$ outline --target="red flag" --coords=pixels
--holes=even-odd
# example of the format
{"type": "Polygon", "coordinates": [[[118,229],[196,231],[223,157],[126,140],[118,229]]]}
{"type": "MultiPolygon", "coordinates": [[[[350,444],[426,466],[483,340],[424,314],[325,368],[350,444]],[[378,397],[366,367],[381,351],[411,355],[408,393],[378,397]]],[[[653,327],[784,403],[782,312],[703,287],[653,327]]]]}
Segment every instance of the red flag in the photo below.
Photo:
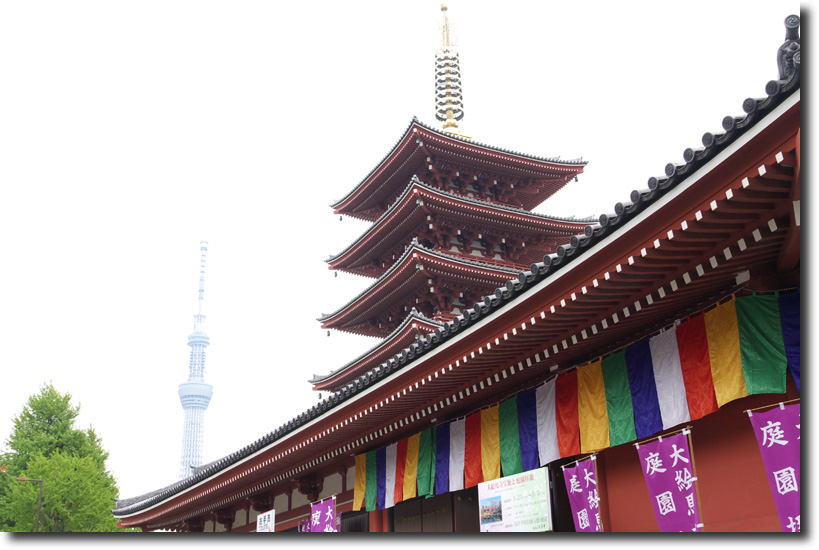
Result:
{"type": "Polygon", "coordinates": [[[700,315],[680,324],[676,328],[676,334],[682,372],[691,420],[695,420],[718,410],[711,370],[708,342],[705,324],[704,316],[700,315]]]}
{"type": "Polygon", "coordinates": [[[581,454],[579,424],[577,371],[573,370],[565,375],[558,376],[556,380],[556,421],[558,446],[561,458],[581,454]]]}
{"type": "Polygon", "coordinates": [[[396,469],[395,478],[394,501],[396,504],[403,501],[403,489],[408,441],[407,438],[398,441],[396,452],[396,469]]]}
{"type": "Polygon", "coordinates": [[[465,442],[464,465],[464,488],[468,488],[474,486],[483,481],[481,453],[481,411],[478,411],[466,417],[465,422],[465,442]]]}

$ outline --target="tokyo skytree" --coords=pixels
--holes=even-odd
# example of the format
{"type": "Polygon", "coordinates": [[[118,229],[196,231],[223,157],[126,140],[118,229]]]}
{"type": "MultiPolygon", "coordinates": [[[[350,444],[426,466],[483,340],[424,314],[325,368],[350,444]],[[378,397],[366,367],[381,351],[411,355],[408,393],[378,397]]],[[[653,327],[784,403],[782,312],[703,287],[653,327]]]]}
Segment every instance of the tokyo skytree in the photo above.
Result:
{"type": "Polygon", "coordinates": [[[195,320],[193,333],[188,336],[188,344],[191,349],[188,381],[179,385],[178,393],[185,415],[183,433],[181,458],[179,470],[179,479],[184,479],[192,474],[192,467],[202,465],[203,455],[204,429],[204,413],[208,406],[213,393],[212,386],[204,382],[205,357],[205,350],[209,343],[209,339],[204,330],[205,315],[203,313],[204,281],[207,241],[201,241],[200,246],[201,258],[198,297],[198,314],[194,316],[195,320]]]}

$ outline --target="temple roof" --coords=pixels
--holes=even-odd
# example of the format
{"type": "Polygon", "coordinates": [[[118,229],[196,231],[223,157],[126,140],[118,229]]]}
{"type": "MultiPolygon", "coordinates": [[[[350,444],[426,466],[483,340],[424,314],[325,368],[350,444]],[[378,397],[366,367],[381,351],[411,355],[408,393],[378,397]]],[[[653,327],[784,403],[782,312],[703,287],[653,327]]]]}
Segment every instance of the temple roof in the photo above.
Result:
{"type": "Polygon", "coordinates": [[[600,216],[600,223],[588,226],[585,233],[579,236],[548,261],[535,264],[530,271],[520,274],[519,278],[498,289],[472,308],[444,325],[444,329],[408,346],[400,353],[361,375],[341,389],[254,442],[214,462],[187,478],[143,495],[118,500],[112,512],[115,517],[122,518],[142,512],[194,487],[274,445],[294,432],[355,398],[375,384],[379,384],[412,364],[424,354],[439,347],[487,315],[525,299],[539,283],[562,272],[573,264],[572,260],[601,249],[601,243],[610,236],[615,236],[633,223],[640,214],[671,194],[674,189],[702,171],[707,171],[709,162],[741,140],[748,130],[753,129],[778,107],[787,101],[799,104],[801,75],[800,54],[798,49],[790,66],[791,72],[766,84],[767,97],[760,99],[749,98],[742,104],[745,114],[737,116],[728,115],[723,120],[723,132],[703,134],[702,147],[685,149],[683,163],[668,163],[664,176],[648,178],[648,187],[632,191],[628,200],[616,203],[613,213],[600,216]]]}
{"type": "Polygon", "coordinates": [[[385,338],[399,323],[397,319],[390,325],[383,325],[388,320],[382,320],[379,327],[372,325],[377,317],[387,315],[390,308],[404,306],[408,309],[414,304],[403,304],[406,300],[419,290],[428,288],[430,277],[446,277],[465,284],[474,289],[492,285],[496,286],[517,276],[519,269],[482,262],[479,257],[474,260],[426,248],[413,239],[411,244],[391,267],[369,287],[333,313],[321,316],[322,327],[385,338]]]}
{"type": "Polygon", "coordinates": [[[417,229],[427,224],[430,215],[460,222],[472,222],[476,219],[480,219],[479,225],[487,231],[500,231],[524,234],[542,240],[547,237],[556,237],[557,241],[550,246],[536,246],[531,252],[536,255],[523,261],[524,266],[543,258],[544,250],[553,251],[557,245],[567,241],[571,235],[581,232],[585,225],[594,221],[594,217],[580,219],[555,217],[531,212],[492,201],[483,200],[433,188],[414,176],[404,191],[381,217],[343,251],[327,260],[331,268],[369,276],[379,276],[391,265],[375,265],[372,260],[381,259],[402,244],[406,245],[411,238],[419,236],[417,229]]]}
{"type": "Polygon", "coordinates": [[[370,221],[377,219],[401,192],[406,182],[434,156],[448,160],[454,164],[466,166],[493,174],[503,174],[523,179],[540,182],[535,192],[525,194],[522,200],[525,209],[531,210],[556,192],[583,170],[586,162],[581,160],[562,160],[558,157],[547,158],[528,155],[484,144],[437,130],[423,124],[415,116],[402,136],[386,156],[361,182],[344,197],[331,205],[335,213],[341,213],[370,221]]]}
{"type": "Polygon", "coordinates": [[[400,352],[423,334],[434,332],[438,328],[443,327],[443,323],[428,318],[413,308],[401,324],[389,335],[377,345],[345,365],[324,375],[314,375],[309,382],[314,385],[314,390],[325,390],[336,391],[363,372],[367,371],[400,352]]]}

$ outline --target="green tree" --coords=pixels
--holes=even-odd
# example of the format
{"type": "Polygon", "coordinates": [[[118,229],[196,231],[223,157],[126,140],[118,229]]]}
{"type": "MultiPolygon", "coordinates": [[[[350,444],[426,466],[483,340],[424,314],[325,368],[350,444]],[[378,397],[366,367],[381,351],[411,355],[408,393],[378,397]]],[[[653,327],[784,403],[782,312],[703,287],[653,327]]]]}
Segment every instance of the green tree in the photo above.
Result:
{"type": "Polygon", "coordinates": [[[20,415],[14,418],[12,432],[6,442],[8,450],[0,456],[0,465],[5,465],[6,473],[0,473],[0,529],[6,531],[34,531],[40,484],[35,482],[15,482],[16,477],[45,480],[39,527],[41,532],[77,532],[116,531],[115,520],[110,511],[118,494],[114,478],[104,465],[109,454],[103,449],[101,440],[92,429],[80,430],[75,427],[75,420],[79,414],[80,406],[72,406],[70,393],[61,394],[50,384],[45,384],[38,394],[30,396],[20,415]]]}
{"type": "MultiPolygon", "coordinates": [[[[39,523],[39,532],[108,532],[116,530],[116,521],[110,511],[118,491],[111,482],[110,475],[99,469],[94,458],[65,455],[58,451],[47,458],[39,455],[32,458],[25,473],[28,479],[44,479],[44,490],[39,523]]],[[[40,483],[26,482],[11,484],[4,508],[5,514],[13,525],[12,531],[32,532],[35,528],[40,483]]]]}

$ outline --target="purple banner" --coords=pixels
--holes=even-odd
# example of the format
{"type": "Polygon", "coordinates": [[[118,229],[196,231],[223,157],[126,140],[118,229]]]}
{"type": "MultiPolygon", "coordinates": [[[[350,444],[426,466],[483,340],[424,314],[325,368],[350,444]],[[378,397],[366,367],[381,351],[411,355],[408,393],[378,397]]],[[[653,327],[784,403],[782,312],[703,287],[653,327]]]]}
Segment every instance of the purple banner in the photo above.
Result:
{"type": "Polygon", "coordinates": [[[800,404],[788,405],[780,404],[779,407],[761,413],[748,411],[751,423],[754,429],[783,531],[788,532],[800,532],[800,489],[801,479],[800,475],[801,421],[800,404]]]}
{"type": "Polygon", "coordinates": [[[335,498],[329,498],[317,503],[311,505],[311,515],[309,532],[337,532],[335,505],[335,498]]]}
{"type": "Polygon", "coordinates": [[[598,490],[594,465],[595,456],[591,457],[575,464],[573,467],[566,467],[562,469],[572,511],[576,532],[603,532],[602,522],[600,518],[598,490]]]}
{"type": "Polygon", "coordinates": [[[701,531],[702,525],[699,521],[699,515],[696,497],[696,479],[693,475],[687,435],[689,431],[685,430],[681,433],[636,446],[660,532],[701,531]]]}

